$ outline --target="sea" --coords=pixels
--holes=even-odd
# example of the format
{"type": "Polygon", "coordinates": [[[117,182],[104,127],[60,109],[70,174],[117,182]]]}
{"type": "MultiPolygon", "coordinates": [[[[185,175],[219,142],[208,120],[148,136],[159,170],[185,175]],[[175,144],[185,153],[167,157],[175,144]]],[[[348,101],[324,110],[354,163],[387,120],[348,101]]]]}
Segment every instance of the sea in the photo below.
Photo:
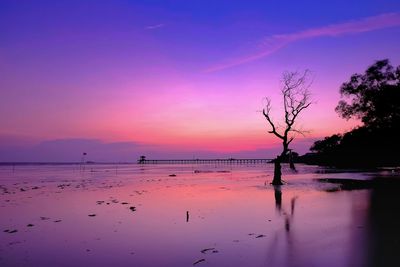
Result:
{"type": "Polygon", "coordinates": [[[400,266],[396,251],[400,250],[399,217],[398,213],[399,195],[372,188],[361,188],[350,190],[339,183],[325,182],[331,179],[345,179],[368,180],[393,178],[399,175],[390,170],[373,171],[343,170],[298,164],[296,172],[283,165],[284,186],[272,186],[273,164],[115,164],[61,164],[53,163],[31,164],[0,164],[0,267],[21,266],[28,267],[131,266],[145,267],[162,266],[276,266],[301,267],[322,266],[327,267],[400,266]]]}

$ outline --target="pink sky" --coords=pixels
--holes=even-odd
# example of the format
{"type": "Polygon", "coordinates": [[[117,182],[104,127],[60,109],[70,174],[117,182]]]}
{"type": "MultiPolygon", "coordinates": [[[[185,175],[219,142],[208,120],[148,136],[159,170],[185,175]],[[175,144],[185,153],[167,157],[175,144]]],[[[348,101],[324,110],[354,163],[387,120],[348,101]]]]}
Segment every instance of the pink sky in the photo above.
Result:
{"type": "MultiPolygon", "coordinates": [[[[252,10],[254,18],[243,20],[239,6],[224,21],[219,18],[224,14],[210,14],[198,9],[199,15],[189,19],[183,10],[173,12],[166,7],[155,8],[142,5],[99,4],[88,18],[86,7],[53,6],[50,2],[47,8],[32,6],[24,8],[11,4],[1,12],[0,81],[0,146],[1,160],[6,161],[11,146],[31,147],[50,140],[78,139],[97,140],[103,144],[126,142],[141,145],[140,153],[146,153],[146,149],[162,156],[162,152],[193,153],[199,151],[224,154],[241,153],[245,156],[261,156],[253,151],[277,147],[280,142],[267,133],[268,126],[260,111],[263,107],[263,98],[267,96],[272,99],[274,119],[281,119],[282,103],[279,93],[281,76],[284,71],[311,70],[315,81],[311,89],[314,103],[300,118],[300,125],[311,132],[305,137],[300,137],[292,144],[302,153],[306,152],[313,140],[352,129],[358,122],[340,119],[334,109],[340,98],[339,88],[353,73],[362,72],[377,59],[389,58],[394,66],[400,64],[400,54],[398,48],[400,32],[400,15],[393,10],[382,10],[378,13],[372,11],[357,15],[335,16],[328,13],[326,18],[305,20],[300,25],[294,17],[289,20],[271,14],[264,18],[259,10],[252,10]]],[[[19,160],[17,155],[9,160],[19,160]]]]}

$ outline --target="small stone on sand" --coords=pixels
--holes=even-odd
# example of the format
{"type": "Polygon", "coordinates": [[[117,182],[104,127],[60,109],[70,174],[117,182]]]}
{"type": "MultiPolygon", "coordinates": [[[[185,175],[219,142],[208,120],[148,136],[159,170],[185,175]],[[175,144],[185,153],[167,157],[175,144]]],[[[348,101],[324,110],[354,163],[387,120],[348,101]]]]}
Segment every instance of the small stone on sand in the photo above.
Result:
{"type": "Polygon", "coordinates": [[[201,250],[201,253],[205,254],[207,252],[213,250],[215,250],[215,248],[208,248],[201,250]]]}
{"type": "Polygon", "coordinates": [[[192,264],[195,265],[197,264],[205,261],[205,259],[201,259],[197,260],[197,261],[192,264]]]}

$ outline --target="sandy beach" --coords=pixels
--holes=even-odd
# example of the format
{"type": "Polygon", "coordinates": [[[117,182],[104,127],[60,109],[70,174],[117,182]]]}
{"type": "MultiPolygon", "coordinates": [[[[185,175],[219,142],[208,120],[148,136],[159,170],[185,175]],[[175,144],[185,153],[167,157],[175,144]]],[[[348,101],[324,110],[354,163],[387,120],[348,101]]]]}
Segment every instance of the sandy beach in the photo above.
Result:
{"type": "Polygon", "coordinates": [[[371,190],[340,191],[338,185],[318,182],[316,178],[346,178],[369,179],[377,175],[391,175],[387,173],[331,173],[317,167],[299,165],[297,174],[284,169],[287,184],[279,188],[270,185],[272,165],[257,164],[253,165],[177,165],[96,164],[85,166],[84,170],[78,165],[43,165],[1,166],[0,173],[0,235],[0,266],[226,266],[367,266],[371,256],[369,243],[371,190]]]}

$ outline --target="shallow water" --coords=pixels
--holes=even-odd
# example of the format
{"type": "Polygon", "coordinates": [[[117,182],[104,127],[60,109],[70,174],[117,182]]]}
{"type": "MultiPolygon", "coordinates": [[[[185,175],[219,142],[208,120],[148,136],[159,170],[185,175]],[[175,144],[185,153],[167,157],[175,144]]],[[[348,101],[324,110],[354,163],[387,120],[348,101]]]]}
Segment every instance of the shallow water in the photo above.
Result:
{"type": "Polygon", "coordinates": [[[331,173],[317,167],[300,165],[297,174],[284,169],[284,178],[287,184],[279,188],[271,186],[272,165],[128,165],[96,165],[81,166],[75,165],[52,165],[0,166],[0,266],[194,266],[279,266],[390,266],[396,259],[389,253],[380,251],[377,246],[391,244],[389,249],[395,249],[398,231],[392,231],[398,221],[396,213],[390,206],[394,199],[386,201],[376,197],[377,193],[370,190],[344,191],[331,190],[338,186],[316,182],[314,178],[337,178],[370,179],[378,174],[370,173],[331,173]],[[387,213],[377,215],[382,221],[372,218],[376,213],[373,208],[378,205],[389,206],[387,213]],[[390,240],[375,238],[392,236],[390,240]]]}

